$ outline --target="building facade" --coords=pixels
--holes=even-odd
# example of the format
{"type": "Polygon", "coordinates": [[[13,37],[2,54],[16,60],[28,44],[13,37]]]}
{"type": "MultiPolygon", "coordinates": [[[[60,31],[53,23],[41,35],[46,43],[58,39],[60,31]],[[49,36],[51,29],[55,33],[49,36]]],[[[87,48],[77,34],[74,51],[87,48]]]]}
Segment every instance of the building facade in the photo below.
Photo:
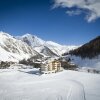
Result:
{"type": "Polygon", "coordinates": [[[42,65],[40,71],[41,69],[41,72],[46,74],[55,73],[60,71],[63,70],[61,66],[61,62],[57,60],[53,60],[55,61],[51,61],[47,63],[42,65]]]}

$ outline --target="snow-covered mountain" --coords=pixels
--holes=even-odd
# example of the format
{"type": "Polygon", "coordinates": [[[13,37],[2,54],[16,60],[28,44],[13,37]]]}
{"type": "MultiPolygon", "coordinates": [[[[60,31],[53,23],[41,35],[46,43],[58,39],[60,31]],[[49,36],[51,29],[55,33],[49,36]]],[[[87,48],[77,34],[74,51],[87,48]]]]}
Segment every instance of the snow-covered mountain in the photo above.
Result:
{"type": "Polygon", "coordinates": [[[70,52],[68,51],[73,50],[79,47],[77,46],[69,46],[61,45],[51,41],[47,41],[45,45],[51,50],[55,53],[59,55],[61,55],[65,53],[66,52],[70,52]]]}
{"type": "Polygon", "coordinates": [[[56,57],[58,57],[58,53],[57,55],[54,51],[53,53],[53,50],[49,49],[49,47],[43,45],[41,46],[33,48],[40,53],[45,56],[56,57]]]}
{"type": "Polygon", "coordinates": [[[19,40],[8,34],[9,33],[0,32],[0,61],[16,61],[20,60],[24,58],[29,58],[30,56],[39,55],[39,53],[34,50],[33,49],[33,48],[26,43],[21,41],[22,40],[19,40]]]}
{"type": "Polygon", "coordinates": [[[4,32],[0,32],[0,61],[18,61],[22,59],[31,57],[36,55],[40,56],[38,55],[42,56],[41,55],[45,57],[46,56],[53,57],[57,57],[62,54],[77,47],[78,46],[63,46],[54,42],[50,41],[45,41],[41,39],[36,36],[30,35],[32,34],[26,34],[22,36],[12,37],[14,36],[9,35],[9,34],[4,32]]]}
{"type": "Polygon", "coordinates": [[[26,34],[22,36],[18,36],[17,38],[25,42],[32,47],[38,52],[43,54],[47,56],[54,56],[52,55],[57,56],[59,56],[66,52],[68,52],[73,49],[77,48],[79,46],[67,46],[61,45],[57,43],[50,41],[45,41],[41,39],[36,36],[34,36],[30,34],[26,34]]]}
{"type": "Polygon", "coordinates": [[[17,39],[21,40],[25,42],[32,47],[37,47],[42,45],[46,42],[45,41],[41,39],[34,35],[34,36],[30,34],[26,34],[22,36],[17,36],[17,39]]]}

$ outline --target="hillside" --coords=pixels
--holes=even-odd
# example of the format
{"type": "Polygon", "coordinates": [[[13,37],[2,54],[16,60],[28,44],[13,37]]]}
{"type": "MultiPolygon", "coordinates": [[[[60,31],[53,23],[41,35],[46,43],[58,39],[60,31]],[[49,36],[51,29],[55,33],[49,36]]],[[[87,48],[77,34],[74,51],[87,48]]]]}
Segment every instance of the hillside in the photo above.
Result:
{"type": "Polygon", "coordinates": [[[16,62],[20,60],[25,58],[29,58],[30,56],[41,55],[31,47],[24,42],[20,40],[18,40],[12,36],[7,33],[1,32],[0,33],[0,61],[9,61],[16,62]]]}
{"type": "Polygon", "coordinates": [[[91,59],[95,57],[100,55],[100,36],[97,37],[89,42],[85,44],[77,49],[70,51],[71,56],[72,55],[79,56],[82,58],[87,58],[91,59]]]}

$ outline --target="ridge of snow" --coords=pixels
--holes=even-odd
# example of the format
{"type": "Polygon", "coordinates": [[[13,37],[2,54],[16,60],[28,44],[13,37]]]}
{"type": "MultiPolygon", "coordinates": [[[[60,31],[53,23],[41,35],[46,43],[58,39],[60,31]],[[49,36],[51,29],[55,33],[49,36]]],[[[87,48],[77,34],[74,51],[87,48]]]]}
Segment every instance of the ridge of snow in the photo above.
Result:
{"type": "Polygon", "coordinates": [[[19,37],[21,38],[18,38],[25,42],[29,45],[33,47],[34,49],[40,53],[41,53],[42,50],[46,48],[45,47],[49,48],[51,51],[52,52],[59,56],[66,52],[68,52],[73,49],[75,49],[79,46],[69,46],[61,45],[55,42],[51,41],[45,41],[41,39],[34,35],[28,34],[28,33],[22,36],[19,37]]]}
{"type": "Polygon", "coordinates": [[[0,30],[0,35],[8,37],[13,37],[11,35],[5,32],[1,31],[0,30]]]}
{"type": "Polygon", "coordinates": [[[26,43],[22,41],[15,38],[7,33],[3,32],[0,32],[0,60],[3,61],[10,61],[8,60],[12,61],[15,60],[16,61],[20,60],[24,58],[28,58],[33,55],[37,55],[38,53],[26,43]]]}
{"type": "Polygon", "coordinates": [[[54,54],[54,57],[57,56],[59,56],[66,52],[67,52],[71,49],[73,49],[73,47],[69,46],[64,46],[59,44],[52,41],[45,41],[41,39],[34,35],[28,34],[28,33],[22,36],[20,36],[14,37],[10,35],[7,33],[1,31],[0,34],[0,50],[1,54],[0,55],[1,55],[0,60],[4,60],[4,61],[8,59],[9,60],[16,59],[16,60],[24,58],[27,58],[33,55],[37,55],[39,54],[45,56],[43,57],[48,56],[52,56],[52,58],[54,54]],[[5,55],[6,59],[2,56],[5,55]]]}
{"type": "Polygon", "coordinates": [[[53,46],[57,46],[60,47],[61,45],[52,41],[46,41],[46,43],[53,46]]]}
{"type": "Polygon", "coordinates": [[[22,41],[23,40],[25,42],[29,42],[26,44],[28,44],[33,47],[35,47],[43,45],[45,42],[45,41],[41,39],[34,35],[32,35],[28,33],[20,37],[22,41]]]}

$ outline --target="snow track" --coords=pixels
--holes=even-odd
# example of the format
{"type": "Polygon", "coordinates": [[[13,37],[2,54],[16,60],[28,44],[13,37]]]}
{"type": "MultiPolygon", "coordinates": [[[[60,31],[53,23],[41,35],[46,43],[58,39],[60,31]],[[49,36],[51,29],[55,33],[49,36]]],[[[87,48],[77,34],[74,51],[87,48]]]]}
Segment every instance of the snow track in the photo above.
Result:
{"type": "MultiPolygon", "coordinates": [[[[67,96],[67,100],[87,100],[85,98],[85,94],[84,87],[81,83],[76,81],[71,81],[70,79],[69,83],[70,81],[69,85],[70,83],[70,88],[67,96]]],[[[67,83],[68,83],[68,82],[67,81],[67,83]]]]}
{"type": "Polygon", "coordinates": [[[44,76],[40,76],[32,74],[27,73],[23,71],[22,72],[9,70],[5,70],[2,74],[0,70],[0,100],[85,100],[84,95],[85,95],[84,92],[83,85],[76,81],[70,80],[59,79],[54,77],[52,80],[51,78],[44,76]]]}

